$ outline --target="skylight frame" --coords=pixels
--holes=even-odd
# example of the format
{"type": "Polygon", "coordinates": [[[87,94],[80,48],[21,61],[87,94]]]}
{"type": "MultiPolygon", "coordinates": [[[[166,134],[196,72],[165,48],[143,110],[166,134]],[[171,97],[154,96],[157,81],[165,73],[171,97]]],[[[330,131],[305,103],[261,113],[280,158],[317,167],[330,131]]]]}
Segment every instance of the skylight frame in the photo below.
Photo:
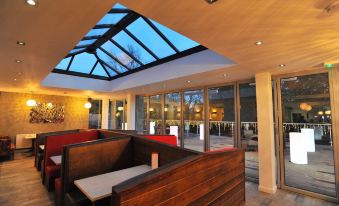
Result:
{"type": "Polygon", "coordinates": [[[109,81],[137,72],[174,60],[186,56],[208,49],[205,46],[199,45],[183,51],[179,51],[179,49],[154,25],[150,19],[128,9],[118,8],[112,8],[107,14],[122,13],[127,13],[117,24],[107,24],[95,25],[92,29],[109,28],[103,35],[87,36],[83,37],[80,41],[89,40],[96,40],[91,44],[76,46],[71,50],[80,49],[79,52],[69,53],[65,58],[72,57],[66,70],[54,68],[52,72],[96,79],[107,80],[109,81]],[[169,47],[175,51],[175,53],[161,59],[126,28],[135,21],[141,17],[169,47]],[[145,64],[116,41],[112,38],[121,31],[123,31],[141,47],[145,50],[145,52],[154,58],[155,60],[149,63],[145,64]],[[97,61],[91,69],[89,73],[85,73],[69,71],[70,65],[72,64],[74,57],[83,52],[93,53],[97,59],[97,61]],[[109,52],[102,48],[102,45],[109,41],[117,47],[134,61],[140,65],[140,67],[130,68],[109,52]],[[127,70],[122,73],[118,71],[119,69],[114,68],[104,61],[100,59],[96,53],[97,50],[101,50],[110,58],[121,66],[127,70]],[[99,63],[106,73],[107,77],[92,74],[99,63]],[[112,75],[107,70],[113,71],[117,75],[112,75]]]}

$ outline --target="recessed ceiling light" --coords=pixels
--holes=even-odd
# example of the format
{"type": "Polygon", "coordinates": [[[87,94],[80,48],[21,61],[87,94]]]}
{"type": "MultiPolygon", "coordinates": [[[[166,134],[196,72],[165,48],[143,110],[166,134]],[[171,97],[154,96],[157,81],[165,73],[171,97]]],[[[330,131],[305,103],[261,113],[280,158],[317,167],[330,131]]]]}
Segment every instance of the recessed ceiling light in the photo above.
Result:
{"type": "Polygon", "coordinates": [[[223,77],[226,78],[229,76],[227,74],[223,74],[223,77]]]}
{"type": "Polygon", "coordinates": [[[37,0],[25,0],[27,4],[29,4],[31,6],[36,6],[37,4],[37,0]]]}
{"type": "Polygon", "coordinates": [[[256,41],[255,44],[256,45],[258,46],[263,44],[263,41],[256,41]]]}
{"type": "Polygon", "coordinates": [[[23,46],[26,44],[24,41],[17,41],[17,44],[23,46]]]}
{"type": "Polygon", "coordinates": [[[285,64],[279,64],[279,67],[285,67],[287,65],[285,64]]]}
{"type": "Polygon", "coordinates": [[[15,79],[14,77],[14,81],[17,81],[16,77],[15,79]]]}
{"type": "Polygon", "coordinates": [[[15,62],[18,63],[22,63],[24,61],[22,60],[16,59],[15,62]]]}
{"type": "Polygon", "coordinates": [[[189,80],[187,80],[187,83],[191,83],[191,81],[189,80]]]}
{"type": "Polygon", "coordinates": [[[212,4],[216,2],[218,0],[205,0],[210,4],[212,4]]]}

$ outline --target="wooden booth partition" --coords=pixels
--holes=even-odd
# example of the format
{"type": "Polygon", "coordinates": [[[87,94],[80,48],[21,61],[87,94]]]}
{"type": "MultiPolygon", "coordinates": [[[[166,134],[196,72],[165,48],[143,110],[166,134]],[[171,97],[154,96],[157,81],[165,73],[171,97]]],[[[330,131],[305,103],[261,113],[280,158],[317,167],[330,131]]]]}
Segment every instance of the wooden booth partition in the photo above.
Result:
{"type": "Polygon", "coordinates": [[[112,197],[111,206],[152,205],[164,205],[168,206],[185,205],[225,205],[234,206],[243,205],[245,201],[245,186],[244,163],[244,152],[241,150],[226,151],[200,154],[201,155],[186,158],[180,161],[169,164],[152,171],[131,179],[113,187],[112,190],[112,197]]]}

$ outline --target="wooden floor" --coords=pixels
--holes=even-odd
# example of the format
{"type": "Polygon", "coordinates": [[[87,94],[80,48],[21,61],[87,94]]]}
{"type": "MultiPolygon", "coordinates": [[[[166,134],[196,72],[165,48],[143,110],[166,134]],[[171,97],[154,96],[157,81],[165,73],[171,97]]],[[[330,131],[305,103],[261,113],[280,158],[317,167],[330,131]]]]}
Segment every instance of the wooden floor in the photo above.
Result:
{"type": "MultiPolygon", "coordinates": [[[[48,193],[47,191],[41,182],[40,173],[36,171],[35,167],[33,165],[34,157],[27,157],[27,154],[23,153],[19,153],[15,155],[15,160],[13,161],[0,162],[0,206],[45,206],[54,205],[54,200],[53,193],[48,193]]],[[[281,206],[279,205],[288,206],[333,206],[338,204],[331,203],[309,197],[287,192],[279,189],[276,194],[272,195],[261,193],[257,190],[258,185],[250,182],[246,182],[246,206],[281,206]]]]}

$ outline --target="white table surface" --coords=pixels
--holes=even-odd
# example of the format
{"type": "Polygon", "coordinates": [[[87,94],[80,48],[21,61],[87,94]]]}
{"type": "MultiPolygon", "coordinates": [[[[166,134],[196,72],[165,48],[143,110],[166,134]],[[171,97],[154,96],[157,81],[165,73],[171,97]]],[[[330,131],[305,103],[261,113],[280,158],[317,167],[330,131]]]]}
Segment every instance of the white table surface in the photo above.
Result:
{"type": "Polygon", "coordinates": [[[56,156],[51,156],[50,159],[57,165],[61,165],[61,163],[62,159],[61,161],[62,156],[60,155],[56,156]]]}
{"type": "Polygon", "coordinates": [[[141,165],[139,166],[133,167],[121,170],[103,174],[87,178],[81,179],[74,181],[74,184],[93,202],[106,197],[110,196],[112,192],[112,187],[124,181],[139,175],[147,172],[151,170],[151,167],[147,165],[141,165]]]}
{"type": "Polygon", "coordinates": [[[22,136],[26,139],[36,139],[36,134],[22,134],[22,136]]]}
{"type": "Polygon", "coordinates": [[[45,146],[43,145],[39,145],[39,148],[42,150],[44,150],[45,146]]]}

